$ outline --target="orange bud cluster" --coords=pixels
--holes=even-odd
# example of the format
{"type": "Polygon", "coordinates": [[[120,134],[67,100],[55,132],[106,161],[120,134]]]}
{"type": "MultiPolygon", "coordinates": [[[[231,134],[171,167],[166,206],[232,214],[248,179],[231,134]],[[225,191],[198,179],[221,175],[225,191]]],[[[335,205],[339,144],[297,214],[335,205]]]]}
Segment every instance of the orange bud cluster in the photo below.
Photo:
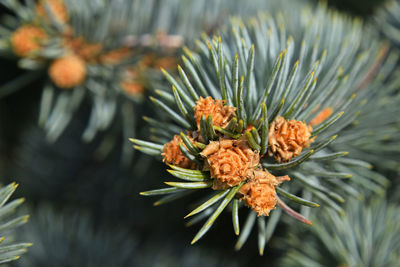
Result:
{"type": "Polygon", "coordinates": [[[223,100],[215,100],[210,97],[204,98],[200,97],[196,104],[194,108],[194,116],[197,123],[198,129],[200,129],[200,124],[201,116],[203,115],[207,118],[210,114],[213,120],[213,125],[222,127],[226,127],[231,119],[235,114],[236,108],[232,106],[224,106],[223,100]]]}
{"type": "Polygon", "coordinates": [[[213,141],[200,153],[207,159],[206,161],[212,177],[230,186],[236,186],[241,182],[251,178],[254,176],[254,170],[259,162],[259,153],[253,151],[248,145],[247,141],[242,139],[240,140],[235,140],[223,139],[219,141],[213,141]]]}
{"type": "Polygon", "coordinates": [[[258,168],[260,158],[259,153],[252,150],[245,139],[233,140],[223,139],[219,141],[211,142],[200,154],[205,157],[207,161],[206,169],[208,168],[213,179],[213,190],[223,190],[239,184],[244,181],[247,181],[240,189],[241,199],[260,216],[268,216],[270,211],[274,209],[276,205],[276,194],[275,187],[284,181],[290,180],[288,176],[278,178],[268,172],[258,168]]]}
{"type": "Polygon", "coordinates": [[[268,216],[270,211],[274,209],[276,205],[276,192],[275,187],[279,185],[281,182],[290,180],[289,176],[279,177],[280,179],[271,174],[268,171],[256,170],[254,178],[245,184],[240,188],[239,192],[243,195],[241,199],[245,201],[245,204],[254,210],[260,216],[268,216]]]}
{"type": "MultiPolygon", "coordinates": [[[[244,201],[246,205],[255,211],[260,216],[268,216],[270,211],[274,209],[277,203],[276,186],[285,181],[291,180],[288,176],[277,177],[267,171],[262,169],[260,165],[260,156],[259,152],[252,149],[244,135],[238,139],[232,139],[222,135],[218,141],[210,141],[200,153],[204,160],[204,166],[196,166],[204,170],[209,170],[213,183],[212,189],[217,190],[225,190],[238,185],[244,183],[239,190],[237,196],[244,201]]],[[[271,155],[275,156],[277,161],[287,161],[291,158],[299,155],[303,147],[308,147],[311,142],[310,137],[311,127],[302,122],[292,120],[288,121],[281,117],[277,117],[271,125],[269,134],[270,146],[268,152],[271,155]]],[[[224,106],[222,100],[214,100],[210,97],[204,98],[199,98],[194,109],[194,116],[199,127],[201,115],[212,116],[213,124],[222,127],[226,127],[229,122],[235,115],[235,108],[230,106],[224,106]]],[[[186,168],[193,168],[197,167],[179,150],[179,145],[182,141],[180,137],[176,135],[171,142],[165,144],[163,152],[164,162],[186,168]]],[[[196,140],[201,142],[201,137],[200,132],[196,131],[191,133],[189,137],[192,141],[196,140]]]]}
{"type": "Polygon", "coordinates": [[[63,89],[70,89],[74,87],[83,83],[86,77],[86,65],[84,60],[74,54],[70,54],[56,60],[51,63],[49,70],[49,75],[54,83],[59,87],[63,89]]]}
{"type": "Polygon", "coordinates": [[[25,57],[30,56],[34,52],[38,51],[42,47],[41,42],[47,38],[47,35],[44,30],[38,27],[31,25],[24,25],[17,29],[12,35],[10,41],[11,41],[11,45],[15,54],[21,57],[25,57]]]}
{"type": "Polygon", "coordinates": [[[287,120],[279,115],[271,124],[269,130],[269,142],[268,155],[273,156],[277,162],[287,162],[301,153],[303,148],[307,148],[314,139],[310,139],[311,135],[312,127],[307,125],[303,122],[294,120],[287,120]]]}
{"type": "Polygon", "coordinates": [[[172,164],[183,168],[194,169],[196,169],[196,164],[195,164],[186,157],[184,155],[180,149],[179,144],[183,143],[183,142],[180,136],[176,135],[175,135],[173,139],[168,143],[164,145],[163,152],[161,155],[163,156],[163,161],[168,164],[172,164]]]}

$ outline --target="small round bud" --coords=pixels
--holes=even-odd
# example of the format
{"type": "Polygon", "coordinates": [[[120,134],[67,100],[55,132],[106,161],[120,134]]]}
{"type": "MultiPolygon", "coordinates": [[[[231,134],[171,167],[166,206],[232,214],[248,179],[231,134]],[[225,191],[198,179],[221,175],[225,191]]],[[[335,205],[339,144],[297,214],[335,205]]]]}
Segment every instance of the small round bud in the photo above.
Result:
{"type": "Polygon", "coordinates": [[[15,54],[21,57],[26,57],[33,53],[37,51],[42,47],[41,42],[42,40],[47,38],[47,35],[44,30],[38,27],[31,25],[24,25],[19,28],[12,34],[10,39],[12,48],[15,54]]]}
{"type": "Polygon", "coordinates": [[[53,82],[59,87],[65,89],[69,89],[74,87],[83,83],[86,77],[86,66],[85,62],[79,57],[75,55],[71,54],[55,60],[50,66],[49,70],[49,74],[53,82]]]}

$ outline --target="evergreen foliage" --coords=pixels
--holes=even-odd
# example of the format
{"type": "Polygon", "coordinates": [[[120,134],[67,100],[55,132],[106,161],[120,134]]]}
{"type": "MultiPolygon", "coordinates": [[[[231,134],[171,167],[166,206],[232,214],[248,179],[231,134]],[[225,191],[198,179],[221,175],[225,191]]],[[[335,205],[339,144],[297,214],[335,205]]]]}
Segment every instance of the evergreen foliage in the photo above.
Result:
{"type": "Polygon", "coordinates": [[[398,206],[386,202],[385,199],[374,198],[364,202],[352,201],[348,202],[345,207],[346,215],[341,217],[327,210],[318,215],[320,224],[315,224],[313,228],[309,229],[298,227],[293,227],[286,238],[282,240],[282,244],[292,247],[287,254],[282,260],[281,266],[338,266],[342,265],[349,266],[396,266],[400,259],[399,249],[400,243],[400,220],[398,206]]]}
{"type": "Polygon", "coordinates": [[[396,175],[399,171],[398,159],[400,156],[400,138],[398,132],[400,125],[399,117],[400,111],[398,103],[400,95],[399,84],[399,71],[397,67],[398,62],[400,27],[399,18],[400,6],[399,1],[388,1],[377,10],[376,15],[370,19],[370,27],[375,29],[381,35],[376,38],[383,37],[389,40],[388,46],[392,57],[388,57],[388,61],[392,61],[386,67],[379,70],[380,82],[379,88],[370,99],[357,122],[356,127],[361,130],[368,128],[370,129],[367,139],[356,141],[353,136],[352,146],[353,154],[357,155],[358,158],[367,160],[374,164],[374,166],[384,171],[390,171],[396,179],[396,175]]]}
{"type": "Polygon", "coordinates": [[[395,0],[388,1],[378,9],[376,13],[378,13],[374,17],[373,24],[380,32],[382,34],[393,43],[396,47],[399,47],[400,41],[400,26],[399,17],[400,5],[399,1],[395,0]]]}
{"type": "MultiPolygon", "coordinates": [[[[0,87],[0,96],[6,96],[27,85],[39,77],[47,76],[47,81],[43,86],[38,122],[45,129],[48,141],[55,142],[69,125],[70,121],[79,114],[78,109],[83,105],[91,106],[90,116],[81,137],[87,142],[92,141],[98,133],[111,128],[113,134],[108,134],[108,139],[113,139],[118,134],[122,134],[125,140],[135,135],[136,117],[146,89],[150,84],[158,84],[161,77],[158,70],[161,65],[166,68],[176,61],[175,53],[185,43],[189,43],[203,31],[212,32],[220,24],[224,23],[231,14],[255,13],[257,7],[262,1],[255,2],[244,8],[234,5],[228,5],[222,0],[216,1],[212,7],[205,1],[179,1],[175,0],[159,1],[155,0],[113,1],[41,0],[37,2],[28,0],[21,3],[16,0],[7,0],[0,3],[12,11],[13,15],[6,14],[2,18],[0,49],[2,55],[17,59],[20,67],[27,70],[24,74],[0,87]],[[21,37],[16,36],[20,29],[25,30],[21,37]],[[19,53],[21,49],[26,52],[19,53]]],[[[131,158],[132,150],[123,149],[125,158],[131,158]]]]}
{"type": "Polygon", "coordinates": [[[34,245],[24,258],[20,260],[16,266],[133,266],[134,259],[132,253],[136,246],[136,241],[129,238],[129,233],[119,228],[118,232],[114,231],[106,231],[95,225],[85,213],[64,209],[63,212],[57,212],[52,208],[47,205],[38,205],[35,212],[32,212],[32,220],[20,235],[33,241],[34,245]]]}
{"type": "MultiPolygon", "coordinates": [[[[209,38],[204,35],[195,52],[185,48],[183,59],[184,68],[178,67],[180,78],[176,78],[164,71],[166,77],[172,86],[172,90],[156,91],[158,98],[150,98],[163,113],[156,120],[146,119],[156,130],[151,142],[133,139],[137,149],[156,156],[167,149],[163,145],[175,134],[179,134],[183,141],[180,147],[182,154],[199,166],[199,170],[184,169],[171,165],[169,172],[177,178],[192,182],[165,182],[172,187],[141,193],[147,195],[168,194],[156,203],[159,204],[185,196],[196,189],[211,188],[216,177],[211,177],[209,171],[203,171],[201,150],[208,145],[208,141],[226,138],[234,140],[244,136],[252,150],[260,152],[262,166],[274,175],[288,175],[293,179],[276,188],[277,194],[304,206],[319,207],[316,201],[340,213],[344,210],[337,204],[344,201],[343,191],[358,198],[363,198],[363,191],[357,190],[360,185],[381,195],[388,182],[386,178],[370,170],[371,164],[351,158],[339,159],[349,153],[345,150],[336,151],[333,139],[345,129],[353,134],[357,131],[351,128],[367,98],[374,94],[379,85],[380,77],[376,75],[376,70],[382,64],[385,46],[374,39],[373,33],[363,27],[362,22],[319,6],[315,9],[310,7],[285,9],[272,15],[262,13],[256,18],[245,21],[233,19],[229,28],[220,32],[220,36],[209,38]],[[267,157],[268,143],[268,126],[279,116],[309,123],[327,107],[334,111],[313,129],[311,134],[316,140],[300,156],[282,164],[267,157]],[[196,130],[193,114],[193,108],[201,96],[224,100],[226,105],[236,107],[236,113],[225,129],[212,124],[213,117],[202,118],[198,134],[190,134],[196,130]],[[344,182],[343,178],[351,178],[350,183],[344,182]],[[203,140],[193,140],[199,134],[203,140]],[[367,41],[360,42],[362,34],[367,41]],[[171,126],[170,121],[176,124],[171,126]]],[[[225,207],[232,202],[232,215],[235,234],[239,233],[236,193],[242,184],[218,192],[189,215],[199,213],[194,220],[200,220],[211,215],[192,242],[194,243],[205,234],[225,207]]],[[[264,217],[258,217],[259,249],[261,255],[281,215],[278,210],[273,212],[267,224],[264,217]]],[[[237,250],[243,245],[256,220],[256,214],[251,210],[236,244],[237,250]]],[[[302,216],[277,199],[278,204],[283,211],[305,223],[312,224],[304,217],[310,212],[302,208],[302,216]]]]}
{"type": "MultiPolygon", "coordinates": [[[[27,216],[16,217],[15,210],[24,199],[6,202],[15,189],[15,182],[0,189],[0,238],[0,262],[12,261],[28,251],[21,259],[11,262],[11,266],[348,266],[395,266],[400,260],[399,218],[396,205],[400,199],[398,178],[400,153],[399,116],[399,1],[389,1],[369,20],[364,21],[328,8],[335,0],[325,2],[300,0],[132,0],[2,0],[0,22],[0,57],[7,59],[0,82],[0,172],[2,177],[14,177],[23,190],[16,192],[29,200],[30,222],[20,230],[13,228],[27,221],[27,216]],[[11,78],[13,63],[20,67],[17,78],[11,78]],[[155,201],[142,195],[159,197],[155,201]],[[16,240],[24,240],[34,243],[20,243],[16,240]]],[[[362,3],[367,7],[373,0],[362,3]]]]}
{"type": "MultiPolygon", "coordinates": [[[[18,207],[24,202],[23,198],[16,199],[11,201],[7,203],[11,196],[17,188],[17,184],[13,183],[0,188],[0,231],[1,235],[0,242],[0,264],[1,264],[16,260],[20,258],[20,256],[26,252],[28,247],[32,245],[31,243],[16,243],[13,231],[21,225],[26,223],[29,217],[28,215],[20,216],[15,216],[15,212],[18,207]]],[[[23,237],[24,240],[27,237],[23,237]]]]}
{"type": "Polygon", "coordinates": [[[137,233],[131,231],[122,226],[116,228],[109,225],[99,225],[89,216],[83,212],[76,212],[70,208],[57,211],[46,204],[40,204],[31,210],[32,220],[20,235],[33,241],[35,245],[24,258],[17,262],[16,266],[136,266],[205,266],[239,266],[239,264],[206,248],[183,248],[179,246],[171,246],[171,242],[182,243],[176,238],[165,237],[161,239],[154,234],[142,241],[137,237],[137,233]]]}

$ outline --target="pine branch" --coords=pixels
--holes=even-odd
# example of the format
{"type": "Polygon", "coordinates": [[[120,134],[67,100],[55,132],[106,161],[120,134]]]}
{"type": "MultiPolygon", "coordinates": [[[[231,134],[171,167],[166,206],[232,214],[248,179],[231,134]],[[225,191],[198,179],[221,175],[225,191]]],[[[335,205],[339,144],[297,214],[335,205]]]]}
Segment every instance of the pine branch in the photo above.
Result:
{"type": "MultiPolygon", "coordinates": [[[[191,100],[180,104],[161,98],[157,99],[171,110],[180,110],[185,118],[192,109],[197,123],[197,130],[187,127],[188,136],[182,138],[176,135],[170,143],[155,143],[163,157],[164,162],[185,168],[184,173],[190,175],[200,172],[211,177],[212,189],[228,192],[244,181],[243,187],[235,197],[242,200],[260,215],[268,216],[278,200],[275,194],[275,187],[291,178],[284,189],[277,189],[278,194],[283,195],[300,204],[318,206],[310,199],[304,199],[298,196],[307,193],[311,198],[316,197],[341,214],[343,209],[335,202],[342,202],[340,182],[334,180],[351,177],[356,170],[351,167],[355,161],[339,161],[346,153],[335,153],[332,161],[330,156],[336,149],[333,141],[342,130],[351,126],[363,104],[363,98],[372,95],[380,78],[372,73],[387,68],[390,64],[382,59],[381,45],[368,30],[363,28],[362,22],[328,10],[322,4],[316,8],[305,7],[301,17],[298,13],[301,5],[287,9],[284,2],[278,15],[262,14],[246,22],[236,18],[232,19],[229,29],[222,29],[219,36],[209,37],[204,36],[194,51],[185,49],[186,68],[181,68],[189,77],[181,76],[182,80],[166,74],[171,84],[191,100]],[[292,142],[297,142],[298,153],[290,152],[289,145],[281,146],[291,129],[301,129],[295,136],[305,135],[303,143],[295,138],[292,142]],[[271,192],[257,191],[259,195],[274,199],[272,207],[266,208],[267,203],[265,199],[258,200],[251,192],[271,188],[271,192]],[[228,156],[240,151],[239,155],[246,155],[246,159],[223,157],[225,150],[228,156]],[[258,154],[261,160],[253,166],[252,153],[258,154]],[[367,33],[369,45],[359,39],[367,33]],[[248,170],[241,168],[241,161],[250,166],[248,170]],[[257,185],[263,182],[267,184],[257,189],[257,185]],[[268,177],[269,182],[265,182],[260,176],[268,177]],[[195,148],[196,141],[202,145],[195,148]],[[197,103],[194,108],[189,102],[197,103]],[[197,89],[196,93],[189,93],[197,89]]],[[[354,182],[345,182],[348,191],[357,192],[360,185],[370,192],[383,192],[386,183],[376,183],[373,172],[363,171],[363,179],[357,175],[354,182]]],[[[220,213],[220,208],[225,207],[226,196],[220,203],[197,236],[202,236],[220,213]]],[[[309,222],[306,218],[279,200],[280,206],[286,213],[299,220],[309,222]]],[[[160,124],[176,119],[175,115],[168,119],[158,118],[160,124]]],[[[264,233],[264,222],[257,223],[260,233],[264,233]]],[[[259,250],[262,254],[265,241],[259,239],[259,250]]],[[[371,165],[367,163],[360,167],[368,170],[371,165]]],[[[165,132],[160,128],[155,130],[161,136],[165,132]]],[[[204,205],[219,203],[210,199],[204,205]]],[[[241,247],[247,238],[239,237],[241,247]]]]}
{"type": "Polygon", "coordinates": [[[35,210],[31,209],[33,215],[30,223],[20,235],[31,239],[35,245],[21,261],[17,262],[17,266],[58,266],[62,265],[71,266],[87,266],[91,265],[102,266],[118,265],[121,266],[134,265],[135,257],[131,255],[135,251],[137,242],[130,234],[121,227],[112,230],[102,225],[97,227],[90,216],[83,212],[77,212],[75,207],[74,211],[65,208],[57,211],[45,204],[39,204],[35,210]]]}
{"type": "MultiPolygon", "coordinates": [[[[12,183],[7,186],[0,188],[0,230],[1,234],[0,243],[2,243],[0,247],[0,263],[2,264],[19,259],[21,255],[27,251],[28,247],[32,246],[32,243],[13,243],[16,241],[11,237],[9,236],[11,231],[14,231],[14,229],[24,224],[28,221],[29,215],[15,217],[14,213],[15,213],[17,207],[21,205],[25,200],[22,198],[17,199],[7,202],[16,189],[18,185],[14,183],[12,183]]],[[[11,232],[11,236],[13,233],[11,232]]]]}
{"type": "Polygon", "coordinates": [[[390,51],[389,48],[389,43],[384,44],[380,52],[376,57],[376,64],[370,66],[370,72],[366,74],[364,81],[360,85],[360,92],[364,101],[363,105],[359,107],[357,117],[355,121],[344,129],[334,148],[337,151],[344,148],[350,153],[352,157],[370,162],[374,167],[382,171],[398,172],[399,166],[396,160],[400,155],[399,139],[397,134],[399,122],[398,116],[394,115],[400,112],[398,104],[399,98],[399,86],[398,71],[396,67],[399,58],[398,43],[396,39],[399,34],[400,25],[398,22],[398,10],[400,10],[400,6],[398,1],[390,1],[385,5],[379,9],[375,17],[369,21],[369,28],[378,32],[373,34],[380,38],[379,32],[384,35],[392,44],[390,51]]]}
{"type": "MultiPolygon", "coordinates": [[[[208,1],[146,0],[99,1],[79,0],[29,0],[23,3],[17,0],[6,0],[1,3],[15,16],[5,15],[1,27],[0,50],[18,61],[21,68],[27,69],[27,73],[0,87],[0,96],[6,96],[26,86],[29,81],[44,76],[48,78],[43,87],[43,92],[40,104],[39,125],[45,129],[49,142],[55,142],[79,114],[78,109],[90,102],[91,113],[82,135],[83,142],[91,142],[101,132],[119,126],[119,131],[131,137],[137,133],[133,122],[136,118],[133,111],[124,107],[128,105],[141,106],[148,87],[163,83],[164,79],[159,70],[161,68],[169,69],[178,62],[177,53],[184,45],[191,45],[194,39],[199,37],[202,32],[214,32],[217,26],[225,23],[232,14],[255,14],[263,1],[255,1],[242,7],[247,1],[241,0],[236,5],[230,5],[228,0],[218,0],[211,6],[208,1]]],[[[132,158],[132,150],[123,149],[124,159],[132,158]]]]}
{"type": "Polygon", "coordinates": [[[349,201],[346,205],[345,212],[345,216],[339,217],[330,210],[326,210],[320,214],[319,224],[310,229],[306,229],[298,227],[291,228],[287,237],[282,240],[282,248],[286,250],[287,248],[284,244],[290,245],[292,247],[286,255],[282,258],[280,263],[285,266],[322,266],[335,264],[336,265],[344,264],[350,266],[387,266],[396,265],[400,258],[398,253],[399,223],[400,219],[398,209],[395,205],[387,203],[384,199],[374,198],[367,202],[349,201]],[[302,237],[307,236],[306,241],[302,237]]]}

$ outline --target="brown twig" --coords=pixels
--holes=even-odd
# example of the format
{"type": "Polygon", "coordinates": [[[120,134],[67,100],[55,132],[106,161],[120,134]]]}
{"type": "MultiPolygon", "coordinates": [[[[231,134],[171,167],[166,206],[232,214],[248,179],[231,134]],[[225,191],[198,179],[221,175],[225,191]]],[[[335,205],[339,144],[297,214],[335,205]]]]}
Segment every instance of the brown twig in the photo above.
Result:
{"type": "Polygon", "coordinates": [[[368,72],[362,81],[360,85],[357,89],[357,92],[361,90],[366,87],[369,83],[374,77],[377,72],[383,61],[386,57],[390,47],[390,44],[387,42],[385,42],[382,46],[378,54],[377,59],[368,72]]]}

